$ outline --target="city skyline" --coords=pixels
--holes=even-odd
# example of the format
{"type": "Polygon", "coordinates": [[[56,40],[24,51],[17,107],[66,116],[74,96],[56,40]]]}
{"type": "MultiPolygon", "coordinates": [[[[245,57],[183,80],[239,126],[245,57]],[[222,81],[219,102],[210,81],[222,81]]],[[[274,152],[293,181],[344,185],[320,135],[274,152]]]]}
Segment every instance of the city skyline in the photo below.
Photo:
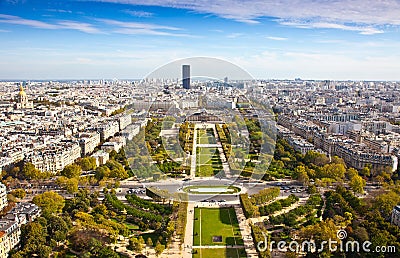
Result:
{"type": "Polygon", "coordinates": [[[286,79],[375,80],[399,80],[399,32],[400,20],[397,15],[400,5],[400,1],[338,1],[328,3],[324,1],[304,1],[300,2],[284,1],[183,1],[98,0],[88,1],[83,0],[53,1],[49,3],[33,0],[8,0],[0,2],[0,33],[2,40],[0,44],[2,56],[0,79],[95,79],[112,78],[141,79],[158,67],[173,60],[197,56],[221,58],[240,66],[258,79],[286,79]]]}

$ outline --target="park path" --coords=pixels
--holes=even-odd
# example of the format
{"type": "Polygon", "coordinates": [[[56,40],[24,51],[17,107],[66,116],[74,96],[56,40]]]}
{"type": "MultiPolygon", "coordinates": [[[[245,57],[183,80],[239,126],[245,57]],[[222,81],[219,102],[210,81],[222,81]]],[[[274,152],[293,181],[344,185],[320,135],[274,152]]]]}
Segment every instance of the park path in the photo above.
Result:
{"type": "Polygon", "coordinates": [[[228,163],[218,134],[216,130],[216,125],[214,124],[195,124],[194,131],[193,152],[191,156],[192,160],[191,161],[191,171],[190,176],[192,179],[195,177],[197,161],[196,157],[197,153],[196,154],[197,147],[208,148],[216,148],[218,149],[220,158],[222,165],[223,170],[226,178],[231,178],[230,168],[228,163]],[[210,144],[203,144],[197,143],[197,131],[198,127],[200,129],[205,129],[209,128],[213,129],[214,136],[216,141],[216,143],[210,144]]]}
{"type": "Polygon", "coordinates": [[[187,258],[191,258],[192,256],[193,237],[194,217],[194,212],[195,202],[190,202],[188,203],[187,214],[187,220],[185,230],[184,244],[183,251],[183,256],[181,257],[187,258]]]}
{"type": "Polygon", "coordinates": [[[213,126],[212,126],[216,141],[217,145],[217,146],[222,164],[223,170],[226,178],[231,178],[230,168],[224,152],[223,149],[222,144],[220,140],[219,136],[216,129],[216,125],[214,123],[213,126]]]}
{"type": "Polygon", "coordinates": [[[191,160],[190,178],[193,179],[194,179],[196,174],[196,167],[197,161],[196,157],[197,153],[197,131],[196,129],[198,128],[197,125],[196,123],[194,127],[193,140],[192,152],[191,159],[191,160]]]}
{"type": "Polygon", "coordinates": [[[244,243],[244,247],[247,255],[247,257],[254,258],[258,257],[258,254],[256,250],[251,232],[251,228],[249,222],[246,218],[243,211],[242,207],[239,205],[234,205],[235,212],[239,223],[239,227],[242,237],[244,243]]]}

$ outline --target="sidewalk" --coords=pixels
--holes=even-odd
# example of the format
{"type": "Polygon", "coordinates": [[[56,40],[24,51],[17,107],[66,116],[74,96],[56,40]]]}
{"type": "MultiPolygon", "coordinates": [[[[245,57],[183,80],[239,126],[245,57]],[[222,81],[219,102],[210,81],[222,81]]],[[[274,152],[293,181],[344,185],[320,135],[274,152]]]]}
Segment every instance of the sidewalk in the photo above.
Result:
{"type": "Polygon", "coordinates": [[[234,205],[235,211],[239,224],[240,231],[242,236],[247,257],[254,258],[252,257],[257,258],[258,254],[256,250],[251,232],[251,228],[249,224],[249,220],[246,219],[242,209],[240,205],[234,205]]]}
{"type": "Polygon", "coordinates": [[[190,202],[188,203],[187,216],[187,221],[185,230],[185,234],[182,252],[182,257],[187,258],[191,258],[192,256],[193,236],[194,210],[195,204],[194,202],[190,202]]]}

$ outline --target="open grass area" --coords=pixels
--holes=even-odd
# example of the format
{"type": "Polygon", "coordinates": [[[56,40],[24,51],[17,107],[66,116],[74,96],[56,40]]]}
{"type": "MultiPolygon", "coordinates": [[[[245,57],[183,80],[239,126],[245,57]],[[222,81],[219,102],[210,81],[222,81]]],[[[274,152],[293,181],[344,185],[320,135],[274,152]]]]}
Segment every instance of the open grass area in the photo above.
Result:
{"type": "Polygon", "coordinates": [[[205,129],[199,129],[197,135],[197,144],[214,144],[216,143],[216,139],[213,130],[211,129],[203,130],[205,129]]]}
{"type": "Polygon", "coordinates": [[[199,177],[211,177],[217,175],[221,170],[222,172],[222,164],[221,166],[207,165],[201,165],[196,167],[196,176],[199,177]]]}
{"type": "MultiPolygon", "coordinates": [[[[133,230],[138,230],[139,228],[140,227],[136,225],[128,222],[127,222],[122,223],[126,225],[124,226],[127,226],[128,229],[133,230]]],[[[115,222],[120,223],[120,222],[115,219],[110,219],[115,222]]]]}
{"type": "Polygon", "coordinates": [[[242,240],[237,219],[234,208],[195,208],[194,232],[193,243],[194,246],[221,245],[243,245],[243,240],[242,240]],[[213,242],[213,237],[217,237],[222,236],[221,242],[213,242]]]}
{"type": "Polygon", "coordinates": [[[219,173],[222,169],[222,163],[217,149],[215,148],[197,148],[196,163],[197,163],[196,170],[196,176],[203,177],[208,177],[213,176],[219,173]]]}
{"type": "Polygon", "coordinates": [[[201,250],[199,249],[194,249],[194,253],[192,257],[195,258],[212,258],[216,257],[221,258],[247,258],[245,250],[241,248],[241,249],[228,248],[208,249],[202,248],[201,250]]]}

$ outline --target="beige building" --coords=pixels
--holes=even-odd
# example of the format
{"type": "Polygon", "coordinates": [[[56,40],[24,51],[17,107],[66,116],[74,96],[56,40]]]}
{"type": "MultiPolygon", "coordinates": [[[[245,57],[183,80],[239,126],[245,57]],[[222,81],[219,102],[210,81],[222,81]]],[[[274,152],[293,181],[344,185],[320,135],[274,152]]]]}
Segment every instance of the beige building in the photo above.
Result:
{"type": "Polygon", "coordinates": [[[0,258],[4,258],[8,257],[8,252],[19,244],[21,232],[18,220],[14,221],[11,221],[6,219],[2,219],[1,221],[0,219],[0,236],[2,242],[0,244],[0,250],[1,254],[0,258]]]}
{"type": "Polygon", "coordinates": [[[79,143],[81,148],[82,156],[85,156],[93,152],[96,147],[100,144],[100,134],[97,132],[91,132],[87,133],[82,133],[78,135],[79,143]]]}
{"type": "Polygon", "coordinates": [[[6,187],[4,184],[0,183],[0,210],[3,210],[8,204],[7,196],[6,187]]]}
{"type": "Polygon", "coordinates": [[[59,171],[63,170],[65,166],[69,165],[75,162],[75,160],[81,157],[81,148],[79,144],[75,142],[69,142],[58,145],[49,147],[32,153],[27,157],[27,161],[31,162],[36,168],[42,171],[48,171],[53,173],[57,173],[59,171]]]}
{"type": "Polygon", "coordinates": [[[92,155],[96,160],[96,166],[98,166],[106,164],[106,163],[109,159],[109,153],[102,150],[100,150],[98,151],[92,155]]]}

